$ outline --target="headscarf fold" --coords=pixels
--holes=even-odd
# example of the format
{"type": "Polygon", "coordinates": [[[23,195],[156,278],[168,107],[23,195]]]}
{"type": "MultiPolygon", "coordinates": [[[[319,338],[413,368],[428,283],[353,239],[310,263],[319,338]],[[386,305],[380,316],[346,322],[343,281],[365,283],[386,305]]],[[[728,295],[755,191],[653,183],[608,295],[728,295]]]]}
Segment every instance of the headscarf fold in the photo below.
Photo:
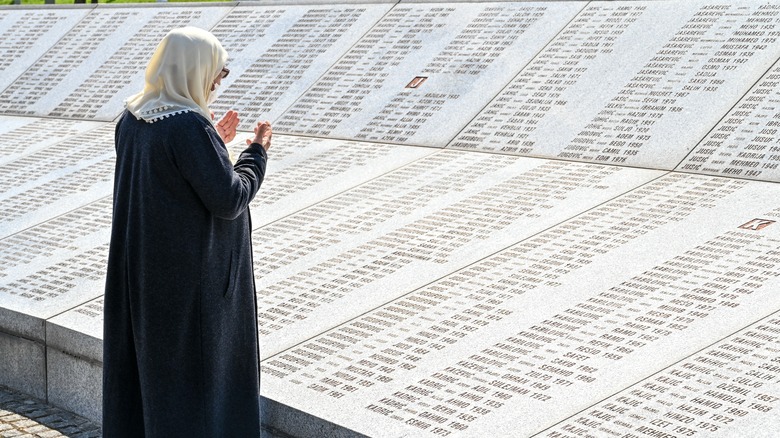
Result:
{"type": "Polygon", "coordinates": [[[225,65],[227,58],[227,53],[215,36],[205,30],[194,27],[185,27],[170,31],[160,42],[149,62],[145,74],[145,83],[143,91],[126,99],[126,108],[136,117],[151,123],[166,117],[191,111],[198,112],[211,122],[211,117],[208,105],[213,83],[225,65]]]}

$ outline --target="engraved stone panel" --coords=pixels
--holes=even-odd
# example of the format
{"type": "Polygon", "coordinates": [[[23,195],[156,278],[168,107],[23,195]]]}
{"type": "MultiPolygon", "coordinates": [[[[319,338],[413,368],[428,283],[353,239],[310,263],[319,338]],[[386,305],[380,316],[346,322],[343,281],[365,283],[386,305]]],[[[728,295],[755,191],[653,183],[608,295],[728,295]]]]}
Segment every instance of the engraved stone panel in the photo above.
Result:
{"type": "MultiPolygon", "coordinates": [[[[780,122],[780,64],[776,63],[773,67],[740,101],[700,143],[677,169],[683,171],[780,182],[780,144],[777,133],[780,122]]],[[[772,39],[780,38],[780,32],[774,32],[772,39]]],[[[778,7],[774,15],[780,15],[780,5],[778,7]]]]}
{"type": "Polygon", "coordinates": [[[777,200],[780,189],[770,184],[672,173],[484,259],[371,310],[338,327],[302,342],[263,361],[264,394],[273,400],[370,436],[531,436],[678,361],[780,308],[780,299],[775,292],[780,286],[780,233],[777,200]]]}
{"type": "Polygon", "coordinates": [[[442,147],[507,83],[585,4],[572,2],[506,2],[508,3],[398,4],[295,103],[274,125],[282,132],[442,147]]]}
{"type": "MultiPolygon", "coordinates": [[[[14,82],[0,94],[0,113],[51,117],[0,117],[0,356],[19,359],[0,362],[1,383],[24,387],[96,419],[99,412],[103,288],[111,218],[111,193],[114,165],[113,124],[97,122],[118,116],[124,98],[141,89],[144,66],[156,43],[170,28],[191,24],[214,29],[231,54],[231,71],[214,110],[239,109],[246,130],[258,119],[278,119],[274,130],[314,136],[275,135],[263,188],[251,206],[263,369],[263,396],[334,425],[372,436],[626,436],[773,436],[780,425],[775,410],[780,399],[780,243],[780,187],[748,178],[780,182],[776,167],[779,65],[780,7],[764,1],[694,1],[405,3],[389,4],[115,7],[84,9],[0,10],[2,84],[14,82]],[[618,165],[672,169],[698,144],[674,174],[618,165]],[[445,150],[387,143],[447,146],[445,150]],[[538,155],[569,160],[544,160],[516,155],[538,155]]],[[[242,131],[228,148],[237,156],[250,134],[242,131]]]]}
{"type": "Polygon", "coordinates": [[[591,2],[459,135],[448,147],[668,169],[673,169],[767,70],[780,57],[780,45],[776,44],[780,23],[777,6],[755,1],[720,1],[658,2],[630,1],[626,2],[591,2]]]}
{"type": "Polygon", "coordinates": [[[69,30],[80,20],[88,14],[89,9],[17,9],[22,6],[16,6],[12,9],[0,9],[0,91],[4,89],[22,74],[69,30]]]}
{"type": "Polygon", "coordinates": [[[562,438],[596,436],[660,436],[665,433],[671,436],[775,437],[780,429],[780,418],[776,411],[780,403],[780,386],[777,381],[780,367],[780,314],[775,313],[647,378],[543,432],[540,436],[562,438]]]}
{"type": "Polygon", "coordinates": [[[34,145],[29,148],[45,148],[45,166],[36,154],[25,155],[18,159],[0,164],[0,211],[4,212],[0,218],[0,239],[48,219],[77,208],[100,198],[111,194],[115,160],[114,143],[114,125],[103,123],[97,128],[80,134],[71,136],[58,143],[50,144],[46,138],[41,145],[34,145]]]}
{"type": "Polygon", "coordinates": [[[45,340],[43,321],[103,294],[105,282],[105,269],[108,252],[108,245],[104,244],[99,246],[80,251],[78,255],[55,260],[43,267],[34,271],[28,271],[26,276],[13,272],[2,279],[0,286],[0,297],[2,301],[0,308],[0,331],[21,331],[27,336],[41,340],[45,340]]]}
{"type": "MultiPolygon", "coordinates": [[[[0,240],[0,307],[19,311],[12,322],[19,324],[22,319],[27,325],[59,314],[47,322],[47,339],[62,351],[94,360],[102,360],[99,349],[102,338],[102,298],[111,222],[112,204],[111,195],[0,240]]],[[[251,207],[254,227],[259,228],[309,206],[436,151],[432,149],[283,136],[275,136],[264,185],[251,207]]],[[[238,155],[246,133],[239,133],[231,148],[238,155]]],[[[0,318],[0,331],[9,327],[11,323],[0,318]]]]}
{"type": "Polygon", "coordinates": [[[464,266],[658,176],[658,172],[484,154],[439,152],[257,230],[253,234],[256,283],[258,293],[259,323],[264,357],[310,337],[340,321],[351,318],[464,266]]]}
{"type": "Polygon", "coordinates": [[[143,89],[145,68],[150,56],[163,36],[172,29],[189,25],[209,29],[229,10],[225,7],[199,6],[175,7],[139,7],[98,7],[92,11],[0,95],[0,113],[88,119],[111,120],[121,112],[126,98],[143,89]]]}
{"type": "Polygon", "coordinates": [[[102,126],[101,122],[79,121],[22,117],[0,116],[0,165],[4,164],[32,153],[44,150],[52,144],[63,140],[69,137],[102,126]]]}
{"type": "MultiPolygon", "coordinates": [[[[270,151],[263,185],[250,206],[254,228],[272,222],[418,159],[434,153],[434,149],[393,146],[385,144],[281,135],[274,135],[273,145],[270,151]]],[[[253,136],[248,133],[239,133],[229,147],[235,157],[246,147],[245,139],[253,136]]]]}
{"type": "MultiPolygon", "coordinates": [[[[372,308],[496,250],[657,176],[658,172],[455,152],[445,152],[429,156],[284,218],[277,217],[263,204],[253,208],[253,221],[258,225],[253,234],[263,355],[267,356],[333,325],[372,308]]],[[[53,319],[52,324],[99,339],[102,322],[102,303],[97,299],[53,319]]],[[[305,178],[293,166],[279,185],[305,178]]],[[[92,357],[93,351],[74,343],[72,353],[92,357]]],[[[84,266],[93,275],[102,277],[103,271],[84,266]]],[[[295,197],[294,193],[278,201],[280,205],[295,197]]],[[[322,164],[327,169],[344,158],[322,164]]],[[[56,278],[58,274],[47,273],[46,278],[56,278]]]]}
{"type": "Polygon", "coordinates": [[[237,6],[212,31],[231,56],[228,65],[231,74],[221,82],[219,99],[211,108],[218,117],[229,109],[237,109],[240,113],[243,129],[251,130],[257,120],[275,120],[286,109],[391,8],[391,4],[356,4],[311,6],[295,5],[271,7],[267,6],[237,6]]]}

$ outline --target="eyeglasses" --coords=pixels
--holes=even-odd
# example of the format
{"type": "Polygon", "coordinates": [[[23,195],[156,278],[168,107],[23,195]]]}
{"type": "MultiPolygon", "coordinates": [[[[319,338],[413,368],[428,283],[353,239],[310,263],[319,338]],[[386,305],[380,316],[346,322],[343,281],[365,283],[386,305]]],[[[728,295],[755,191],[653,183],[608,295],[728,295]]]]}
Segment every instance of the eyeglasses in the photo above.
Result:
{"type": "Polygon", "coordinates": [[[224,67],[221,69],[220,78],[223,79],[224,79],[229,75],[230,71],[230,70],[224,67]]]}

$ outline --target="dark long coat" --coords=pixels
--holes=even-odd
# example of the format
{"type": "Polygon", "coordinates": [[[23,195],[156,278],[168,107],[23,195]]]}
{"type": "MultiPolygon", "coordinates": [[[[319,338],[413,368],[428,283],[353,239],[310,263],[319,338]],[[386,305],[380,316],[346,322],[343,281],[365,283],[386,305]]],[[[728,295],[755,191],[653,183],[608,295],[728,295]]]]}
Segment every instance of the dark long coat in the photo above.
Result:
{"type": "Polygon", "coordinates": [[[112,231],[104,304],[103,432],[105,437],[256,437],[260,435],[260,386],[255,294],[250,236],[251,224],[248,206],[263,181],[267,153],[255,143],[242,153],[234,167],[230,162],[226,148],[210,122],[194,112],[177,115],[149,124],[125,112],[116,126],[116,166],[112,231]]]}

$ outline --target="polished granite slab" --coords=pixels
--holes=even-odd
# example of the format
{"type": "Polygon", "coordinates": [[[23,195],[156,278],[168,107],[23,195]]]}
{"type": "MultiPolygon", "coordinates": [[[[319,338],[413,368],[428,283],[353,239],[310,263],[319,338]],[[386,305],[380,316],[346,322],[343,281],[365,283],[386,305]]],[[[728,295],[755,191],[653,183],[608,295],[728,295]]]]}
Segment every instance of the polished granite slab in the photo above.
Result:
{"type": "Polygon", "coordinates": [[[492,3],[414,3],[397,5],[314,84],[276,123],[281,132],[351,139],[443,147],[489,102],[585,4],[581,2],[496,2],[492,3]]]}
{"type": "Polygon", "coordinates": [[[143,90],[145,67],[161,38],[172,29],[189,25],[209,29],[231,8],[223,6],[198,5],[153,7],[147,5],[121,6],[104,6],[95,8],[59,40],[53,39],[46,43],[53,46],[0,94],[0,114],[5,114],[98,120],[109,121],[121,114],[126,97],[143,90]]]}
{"type": "MultiPolygon", "coordinates": [[[[71,354],[97,361],[101,361],[102,329],[102,297],[111,219],[111,196],[104,197],[60,216],[39,223],[0,240],[0,299],[8,316],[0,319],[0,328],[38,339],[46,339],[54,346],[71,354]],[[48,321],[48,336],[44,336],[44,321],[48,321]]],[[[262,188],[251,208],[255,227],[261,227],[364,182],[435,152],[436,150],[324,139],[302,138],[278,135],[274,139],[264,185],[274,190],[262,188]]],[[[237,155],[240,151],[240,144],[249,133],[240,133],[231,148],[237,155]]]]}
{"type": "Polygon", "coordinates": [[[780,45],[775,43],[780,22],[775,6],[756,1],[717,2],[708,0],[682,2],[662,1],[592,2],[534,58],[448,146],[454,148],[673,170],[780,56],[780,45]]]}
{"type": "Polygon", "coordinates": [[[79,8],[60,9],[48,8],[44,10],[26,7],[19,5],[12,8],[6,8],[0,9],[0,91],[4,90],[16,79],[21,75],[53,45],[91,11],[85,7],[79,8]]]}
{"type": "Polygon", "coordinates": [[[229,54],[229,76],[222,81],[219,90],[219,99],[211,108],[219,117],[231,108],[241,113],[241,129],[251,130],[257,120],[275,120],[391,8],[392,3],[355,4],[267,5],[261,6],[254,2],[247,2],[231,10],[212,30],[229,54]]]}
{"type": "Polygon", "coordinates": [[[44,221],[76,209],[111,194],[112,190],[115,155],[113,143],[114,129],[113,124],[103,123],[92,129],[71,135],[56,143],[49,143],[57,138],[57,134],[43,138],[25,140],[29,145],[24,149],[44,149],[45,153],[25,155],[17,159],[0,164],[0,211],[4,212],[0,218],[0,238],[6,237],[44,221]]]}
{"type": "MultiPolygon", "coordinates": [[[[778,255],[780,209],[776,201],[778,188],[771,184],[675,174],[668,175],[373,309],[331,330],[306,339],[263,361],[264,394],[275,402],[368,436],[532,436],[780,309],[778,255]]],[[[620,416],[620,421],[636,424],[630,417],[620,416]]]]}
{"type": "Polygon", "coordinates": [[[708,134],[677,168],[678,171],[699,173],[731,177],[780,182],[780,147],[777,140],[778,127],[780,127],[780,88],[777,83],[780,79],[780,64],[776,63],[708,134]]]}
{"type": "MultiPolygon", "coordinates": [[[[591,436],[622,435],[774,436],[777,393],[776,334],[780,266],[777,192],[776,181],[772,148],[777,108],[777,30],[780,7],[762,1],[710,2],[350,2],[342,4],[265,2],[200,6],[42,8],[46,15],[0,9],[0,32],[23,31],[53,50],[23,59],[31,65],[0,97],[0,358],[0,381],[99,420],[102,349],[102,298],[109,229],[114,156],[112,119],[134,83],[132,70],[166,26],[192,22],[215,29],[233,56],[218,109],[239,108],[245,130],[257,119],[273,119],[276,132],[263,188],[251,206],[263,368],[264,424],[290,436],[591,436]],[[50,29],[35,28],[35,20],[54,24],[50,29]]],[[[241,132],[228,148],[237,156],[248,133],[241,132]]]]}
{"type": "Polygon", "coordinates": [[[653,374],[618,393],[567,419],[539,435],[561,437],[639,434],[649,435],[666,433],[681,436],[707,435],[726,436],[774,437],[780,429],[780,418],[775,412],[780,400],[780,386],[778,380],[780,357],[780,320],[778,312],[773,312],[729,336],[704,348],[676,363],[653,374]]]}

